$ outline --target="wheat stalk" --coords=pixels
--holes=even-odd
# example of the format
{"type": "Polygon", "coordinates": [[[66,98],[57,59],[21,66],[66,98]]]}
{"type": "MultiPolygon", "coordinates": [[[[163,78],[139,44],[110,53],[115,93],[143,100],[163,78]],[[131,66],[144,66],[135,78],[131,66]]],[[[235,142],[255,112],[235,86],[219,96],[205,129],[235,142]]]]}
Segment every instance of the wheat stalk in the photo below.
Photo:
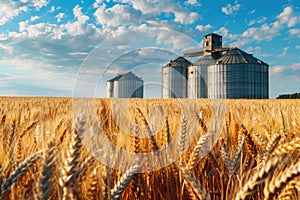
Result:
{"type": "Polygon", "coordinates": [[[189,170],[195,169],[194,168],[198,162],[199,160],[200,153],[203,146],[205,144],[208,142],[210,134],[205,134],[205,135],[201,137],[198,141],[191,154],[187,164],[186,163],[186,168],[189,170]]]}
{"type": "Polygon", "coordinates": [[[258,184],[262,183],[264,180],[272,174],[273,174],[274,170],[277,166],[277,165],[281,160],[281,158],[276,157],[272,157],[274,158],[269,159],[261,169],[257,170],[255,170],[251,175],[250,173],[249,178],[247,181],[243,186],[238,192],[235,198],[236,200],[240,200],[240,199],[244,200],[245,199],[254,191],[258,184]]]}
{"type": "Polygon", "coordinates": [[[270,199],[272,199],[274,195],[276,192],[280,192],[284,187],[287,184],[294,178],[300,175],[300,162],[297,162],[297,163],[288,168],[282,173],[277,176],[274,176],[269,183],[265,185],[264,190],[264,198],[265,200],[270,199]]]}
{"type": "Polygon", "coordinates": [[[138,162],[130,167],[118,181],[114,187],[111,191],[111,199],[116,200],[114,199],[119,199],[122,193],[131,180],[135,173],[137,173],[140,168],[140,161],[138,161],[138,162]]]}
{"type": "Polygon", "coordinates": [[[175,163],[175,165],[181,173],[183,178],[184,178],[185,182],[183,183],[187,183],[189,187],[193,190],[194,194],[200,199],[206,200],[210,200],[210,196],[207,192],[205,188],[201,188],[200,184],[196,179],[192,173],[190,173],[190,172],[186,167],[182,167],[179,163],[175,163]]]}
{"type": "Polygon", "coordinates": [[[97,199],[97,184],[98,186],[97,170],[99,168],[95,168],[91,174],[89,176],[89,181],[88,179],[89,186],[88,184],[87,199],[89,199],[93,200],[97,199]]]}
{"type": "Polygon", "coordinates": [[[48,146],[48,149],[46,155],[44,159],[44,163],[42,175],[40,179],[40,188],[41,196],[37,199],[45,200],[50,199],[51,196],[53,191],[53,175],[55,155],[56,149],[57,151],[55,144],[52,142],[50,142],[48,146]]]}
{"type": "Polygon", "coordinates": [[[75,187],[75,178],[77,173],[75,168],[77,167],[80,154],[81,145],[81,138],[84,131],[84,127],[85,123],[83,114],[76,120],[75,124],[74,133],[71,138],[71,143],[70,141],[69,147],[67,151],[63,169],[62,170],[62,176],[59,180],[59,183],[63,190],[63,195],[62,199],[74,198],[75,195],[73,191],[75,187]]]}
{"type": "Polygon", "coordinates": [[[10,175],[9,178],[6,179],[4,183],[1,187],[1,192],[0,199],[4,198],[7,193],[8,192],[9,192],[14,183],[21,177],[25,174],[25,173],[37,160],[41,155],[43,152],[43,150],[41,150],[37,152],[30,156],[22,162],[19,165],[10,175]]]}
{"type": "Polygon", "coordinates": [[[187,120],[185,116],[183,114],[181,121],[181,129],[179,143],[180,161],[181,163],[185,162],[183,160],[184,152],[186,147],[187,131],[187,120]]]}

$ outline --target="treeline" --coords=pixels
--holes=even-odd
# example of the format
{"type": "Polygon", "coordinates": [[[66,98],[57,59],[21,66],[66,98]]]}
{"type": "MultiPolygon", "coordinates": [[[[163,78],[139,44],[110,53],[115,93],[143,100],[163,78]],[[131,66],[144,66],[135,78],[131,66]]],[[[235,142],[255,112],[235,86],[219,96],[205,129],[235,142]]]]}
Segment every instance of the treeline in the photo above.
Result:
{"type": "Polygon", "coordinates": [[[300,98],[300,93],[295,93],[293,94],[283,94],[278,96],[277,99],[296,99],[300,98]]]}

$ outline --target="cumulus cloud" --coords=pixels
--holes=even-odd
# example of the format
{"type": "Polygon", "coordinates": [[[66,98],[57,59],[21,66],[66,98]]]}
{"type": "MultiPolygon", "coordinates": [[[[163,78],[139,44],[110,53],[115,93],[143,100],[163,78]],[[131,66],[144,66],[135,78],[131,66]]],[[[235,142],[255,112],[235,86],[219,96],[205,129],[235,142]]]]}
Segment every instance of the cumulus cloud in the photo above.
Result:
{"type": "Polygon", "coordinates": [[[33,21],[31,22],[38,20],[39,18],[39,16],[31,16],[30,21],[33,21]]]}
{"type": "Polygon", "coordinates": [[[116,27],[122,25],[138,24],[142,15],[141,11],[136,10],[128,5],[125,5],[117,4],[110,8],[106,8],[106,6],[104,5],[100,7],[95,11],[94,15],[98,23],[104,26],[109,27],[116,27]]]}
{"type": "Polygon", "coordinates": [[[33,6],[37,9],[35,10],[40,10],[42,7],[47,6],[49,2],[46,0],[33,0],[32,2],[33,6]]]}
{"type": "Polygon", "coordinates": [[[55,17],[57,20],[57,22],[61,22],[61,18],[62,19],[66,16],[65,13],[58,13],[55,17]]]}
{"type": "Polygon", "coordinates": [[[84,33],[85,32],[85,28],[84,30],[83,26],[89,19],[89,17],[88,16],[83,14],[82,11],[82,7],[81,7],[78,5],[76,5],[73,9],[73,14],[76,20],[77,21],[72,22],[68,22],[64,27],[70,35],[80,35],[84,33]]]}
{"type": "MultiPolygon", "coordinates": [[[[243,46],[250,43],[250,42],[257,41],[264,41],[262,40],[268,41],[272,40],[275,37],[281,34],[280,32],[284,29],[286,28],[290,28],[294,26],[300,22],[300,15],[298,15],[294,12],[292,7],[288,6],[284,8],[282,12],[277,15],[276,20],[270,23],[263,23],[261,26],[257,27],[250,27],[241,34],[239,36],[237,40],[234,44],[238,46],[243,46]]],[[[300,31],[297,30],[299,29],[290,29],[289,32],[292,35],[296,35],[294,36],[300,37],[300,31]]],[[[265,18],[260,18],[261,22],[265,20],[265,18]]],[[[259,21],[254,21],[257,22],[259,21]]]]}
{"type": "Polygon", "coordinates": [[[235,13],[240,10],[241,5],[236,1],[233,5],[228,3],[227,6],[223,7],[222,8],[222,12],[226,15],[231,15],[235,13]]]}
{"type": "Polygon", "coordinates": [[[286,67],[282,66],[275,66],[271,68],[270,73],[271,76],[278,76],[284,71],[286,67]]]}
{"type": "Polygon", "coordinates": [[[48,11],[51,13],[53,13],[55,10],[55,6],[51,6],[50,10],[48,11]]]}
{"type": "Polygon", "coordinates": [[[281,66],[275,66],[270,69],[270,75],[276,77],[274,78],[279,78],[284,76],[288,76],[295,73],[295,72],[300,70],[300,63],[292,63],[291,65],[281,66]]]}
{"type": "Polygon", "coordinates": [[[277,18],[279,21],[274,23],[274,27],[277,27],[275,26],[285,24],[289,27],[293,27],[296,23],[298,23],[300,19],[300,16],[295,15],[294,11],[293,11],[292,7],[289,6],[284,8],[283,12],[278,15],[277,18]]]}
{"type": "Polygon", "coordinates": [[[201,4],[197,1],[199,0],[187,0],[185,3],[185,4],[190,5],[197,6],[201,6],[201,4]]]}
{"type": "Polygon", "coordinates": [[[178,11],[173,13],[175,13],[175,20],[173,21],[178,22],[182,24],[191,24],[195,22],[199,17],[199,15],[195,12],[189,12],[191,13],[185,12],[180,12],[178,11]]]}
{"type": "MultiPolygon", "coordinates": [[[[148,18],[152,18],[153,20],[153,16],[158,16],[163,13],[171,13],[175,15],[174,21],[183,24],[191,24],[195,22],[199,17],[198,13],[194,12],[190,12],[192,11],[185,7],[184,7],[174,0],[155,1],[151,0],[138,0],[140,1],[132,0],[120,0],[117,2],[124,3],[125,3],[131,6],[137,11],[140,11],[143,15],[144,19],[147,20],[148,18]]],[[[192,0],[191,2],[195,2],[196,1],[192,0]]]]}
{"type": "Polygon", "coordinates": [[[255,20],[251,20],[248,24],[248,26],[251,26],[256,24],[260,24],[264,23],[267,19],[267,17],[262,17],[259,19],[255,20]]]}
{"type": "Polygon", "coordinates": [[[200,30],[200,33],[204,33],[209,31],[209,30],[213,27],[209,24],[205,25],[197,25],[196,28],[199,32],[200,30]]]}
{"type": "Polygon", "coordinates": [[[26,12],[28,11],[28,7],[27,4],[22,3],[18,3],[10,1],[1,1],[0,4],[0,25],[3,25],[7,23],[17,16],[21,13],[26,12]]]}
{"type": "Polygon", "coordinates": [[[279,55],[277,56],[280,58],[286,57],[287,53],[287,51],[289,48],[290,47],[286,47],[282,50],[284,51],[279,55]]]}
{"type": "Polygon", "coordinates": [[[292,35],[300,38],[300,29],[293,29],[289,30],[289,33],[292,35]]]}

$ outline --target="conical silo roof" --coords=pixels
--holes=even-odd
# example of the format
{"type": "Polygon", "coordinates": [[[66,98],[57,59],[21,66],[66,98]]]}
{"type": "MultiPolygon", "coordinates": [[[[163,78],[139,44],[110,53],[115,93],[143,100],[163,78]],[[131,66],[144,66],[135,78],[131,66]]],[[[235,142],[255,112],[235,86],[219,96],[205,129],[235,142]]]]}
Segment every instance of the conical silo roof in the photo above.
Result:
{"type": "Polygon", "coordinates": [[[196,66],[207,65],[207,66],[211,65],[215,63],[215,58],[212,56],[210,55],[206,55],[204,56],[198,60],[192,65],[196,66]]]}
{"type": "Polygon", "coordinates": [[[192,63],[183,57],[179,56],[181,57],[176,58],[175,60],[171,60],[169,63],[164,66],[165,67],[180,67],[178,66],[186,67],[187,65],[191,65],[192,63]]]}
{"type": "Polygon", "coordinates": [[[216,64],[262,64],[267,65],[267,64],[251,55],[245,52],[240,49],[236,48],[229,50],[228,52],[216,61],[216,64]]]}
{"type": "Polygon", "coordinates": [[[109,82],[124,80],[132,80],[139,81],[143,81],[142,79],[138,77],[130,71],[129,72],[115,76],[117,77],[114,78],[107,81],[109,82]]]}

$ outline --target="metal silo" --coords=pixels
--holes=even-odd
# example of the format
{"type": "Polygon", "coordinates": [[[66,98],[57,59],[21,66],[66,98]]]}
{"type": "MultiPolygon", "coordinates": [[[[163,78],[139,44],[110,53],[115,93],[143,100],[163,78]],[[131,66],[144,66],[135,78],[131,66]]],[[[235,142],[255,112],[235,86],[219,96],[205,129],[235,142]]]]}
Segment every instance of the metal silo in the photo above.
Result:
{"type": "Polygon", "coordinates": [[[214,64],[215,60],[213,56],[209,55],[205,55],[200,59],[193,64],[188,67],[188,98],[206,98],[208,97],[207,86],[207,70],[208,66],[214,64]]]}
{"type": "Polygon", "coordinates": [[[268,64],[261,61],[249,54],[237,48],[233,48],[215,62],[215,64],[209,66],[207,76],[208,74],[208,98],[242,98],[261,99],[265,99],[269,97],[268,86],[269,83],[268,78],[268,64]]]}
{"type": "Polygon", "coordinates": [[[107,98],[143,98],[143,80],[131,72],[127,72],[127,73],[119,75],[114,78],[106,82],[106,88],[107,98]]]}
{"type": "Polygon", "coordinates": [[[182,57],[178,57],[178,58],[164,66],[162,69],[162,97],[165,98],[187,98],[187,67],[192,64],[189,61],[182,57]]]}

